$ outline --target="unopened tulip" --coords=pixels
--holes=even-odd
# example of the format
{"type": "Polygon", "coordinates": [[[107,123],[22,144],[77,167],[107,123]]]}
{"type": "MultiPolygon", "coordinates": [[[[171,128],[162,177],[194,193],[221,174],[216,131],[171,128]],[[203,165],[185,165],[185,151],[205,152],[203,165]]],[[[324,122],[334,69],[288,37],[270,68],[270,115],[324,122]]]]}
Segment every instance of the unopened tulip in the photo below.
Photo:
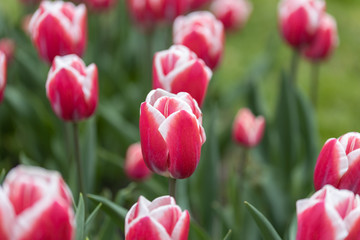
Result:
{"type": "Polygon", "coordinates": [[[264,133],[265,125],[265,119],[261,116],[255,117],[251,111],[247,107],[239,110],[235,118],[233,125],[233,139],[238,143],[246,147],[253,147],[259,144],[262,139],[264,133]]]}
{"type": "Polygon", "coordinates": [[[76,54],[81,57],[84,51],[87,39],[87,31],[86,26],[87,17],[85,5],[81,4],[77,6],[70,2],[56,1],[52,2],[48,1],[43,1],[37,11],[33,15],[29,24],[29,31],[31,34],[32,41],[41,57],[48,62],[51,63],[56,56],[62,56],[70,54],[76,54]]]}
{"type": "Polygon", "coordinates": [[[217,19],[221,21],[226,29],[240,29],[244,26],[248,19],[252,10],[252,4],[247,0],[214,0],[211,6],[211,11],[213,12],[217,19]]]}
{"type": "Polygon", "coordinates": [[[6,38],[2,38],[4,39],[0,39],[0,51],[4,53],[5,53],[7,62],[11,62],[14,57],[15,47],[15,43],[12,39],[6,38]]]}
{"type": "Polygon", "coordinates": [[[141,181],[146,179],[151,176],[151,172],[148,168],[145,163],[142,154],[141,145],[140,143],[137,143],[130,145],[127,151],[125,161],[125,171],[128,177],[136,181],[141,181]]]}
{"type": "Polygon", "coordinates": [[[197,57],[195,53],[194,53],[186,47],[181,45],[174,45],[168,50],[158,52],[154,55],[153,66],[153,89],[161,88],[172,93],[187,92],[198,102],[199,106],[201,106],[205,97],[209,81],[212,75],[212,71],[207,67],[203,61],[197,57]]]}
{"type": "Polygon", "coordinates": [[[325,60],[331,55],[333,51],[338,45],[339,39],[338,41],[337,27],[335,19],[329,14],[325,14],[321,19],[319,28],[317,30],[314,39],[304,50],[304,55],[309,59],[313,61],[325,60]]]}
{"type": "Polygon", "coordinates": [[[325,11],[325,0],[282,0],[279,5],[278,9],[280,30],[285,41],[291,46],[298,49],[308,44],[313,40],[320,23],[321,18],[325,11]]]}
{"type": "Polygon", "coordinates": [[[222,23],[218,20],[215,17],[212,13],[205,11],[200,11],[196,12],[192,12],[186,16],[180,16],[175,19],[173,27],[173,40],[175,44],[179,44],[187,46],[191,50],[196,53],[199,58],[203,59],[206,64],[212,69],[216,68],[220,61],[222,57],[224,45],[224,28],[222,23]]]}
{"type": "Polygon", "coordinates": [[[340,189],[347,189],[352,191],[357,194],[360,194],[360,133],[350,132],[337,139],[333,138],[327,140],[320,153],[315,167],[314,176],[314,185],[316,190],[317,190],[328,184],[340,189]]]}
{"type": "Polygon", "coordinates": [[[90,64],[87,68],[83,62],[77,55],[68,55],[61,57],[59,56],[55,58],[51,68],[49,72],[46,84],[46,90],[47,96],[56,115],[60,118],[66,121],[77,121],[85,119],[91,116],[95,111],[98,101],[98,72],[95,64],[90,64]]]}
{"type": "Polygon", "coordinates": [[[7,62],[5,53],[4,53],[0,51],[0,104],[2,101],[4,96],[5,86],[6,88],[7,74],[7,62]]]}
{"type": "Polygon", "coordinates": [[[169,196],[164,196],[157,198],[151,202],[140,195],[138,202],[134,205],[131,208],[127,214],[125,220],[125,239],[128,240],[184,240],[188,239],[190,221],[190,217],[188,211],[182,211],[173,198],[169,196]]]}
{"type": "Polygon", "coordinates": [[[351,191],[345,190],[339,190],[329,185],[325,185],[321,190],[317,191],[314,195],[307,199],[298,200],[296,204],[297,208],[297,240],[352,240],[359,239],[360,233],[360,199],[359,195],[355,195],[351,191]]]}
{"type": "Polygon", "coordinates": [[[87,5],[92,9],[97,11],[106,10],[107,10],[113,7],[116,2],[116,0],[86,0],[87,5]]]}
{"type": "Polygon", "coordinates": [[[146,164],[152,171],[165,176],[179,179],[186,178],[192,175],[196,168],[200,159],[201,147],[206,138],[204,130],[202,126],[202,113],[197,103],[188,93],[182,92],[176,95],[161,89],[151,90],[145,101],[141,104],[140,113],[140,123],[139,121],[141,145],[143,156],[146,164]]]}

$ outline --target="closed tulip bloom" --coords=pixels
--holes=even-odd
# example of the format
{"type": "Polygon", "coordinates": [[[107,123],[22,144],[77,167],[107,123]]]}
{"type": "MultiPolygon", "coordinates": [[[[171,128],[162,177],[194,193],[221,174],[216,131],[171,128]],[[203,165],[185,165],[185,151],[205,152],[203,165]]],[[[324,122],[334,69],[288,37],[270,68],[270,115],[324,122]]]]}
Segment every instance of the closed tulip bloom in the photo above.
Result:
{"type": "Polygon", "coordinates": [[[259,144],[262,139],[264,133],[265,127],[265,120],[263,116],[255,117],[251,111],[247,108],[243,108],[238,111],[233,124],[233,139],[238,143],[246,147],[253,147],[259,144]]]}
{"type": "Polygon", "coordinates": [[[327,140],[320,153],[315,167],[314,176],[314,185],[316,190],[321,189],[324,185],[329,184],[337,188],[350,190],[357,194],[360,194],[360,133],[350,132],[337,139],[333,138],[327,140]]]}
{"type": "Polygon", "coordinates": [[[12,61],[14,57],[15,47],[15,43],[12,39],[6,38],[2,38],[4,39],[0,39],[0,51],[6,54],[6,59],[8,63],[12,61]]]}
{"type": "Polygon", "coordinates": [[[212,75],[212,71],[207,67],[203,61],[197,57],[195,53],[194,53],[186,47],[181,45],[173,45],[170,49],[158,52],[154,55],[153,66],[153,89],[161,88],[172,93],[187,92],[198,102],[199,106],[201,106],[205,97],[209,81],[212,75]]]}
{"type": "Polygon", "coordinates": [[[338,45],[339,41],[337,31],[337,25],[335,20],[330,14],[325,14],[321,19],[319,28],[317,30],[314,39],[310,44],[310,45],[305,48],[303,53],[305,57],[313,61],[318,61],[327,59],[331,55],[333,51],[338,45]]]}
{"type": "Polygon", "coordinates": [[[34,13],[29,24],[29,30],[33,42],[40,56],[47,62],[51,63],[56,56],[62,56],[70,54],[76,54],[81,57],[84,51],[87,39],[87,33],[86,26],[87,17],[85,5],[81,4],[77,6],[70,2],[56,1],[52,2],[48,1],[43,1],[40,5],[39,9],[34,13]]]}
{"type": "Polygon", "coordinates": [[[145,163],[142,155],[141,144],[139,143],[135,143],[131,145],[130,145],[127,151],[125,161],[125,171],[128,177],[136,181],[141,181],[146,179],[151,176],[151,172],[148,168],[145,163]]]}
{"type": "Polygon", "coordinates": [[[140,239],[145,240],[187,240],[188,236],[190,221],[190,217],[188,211],[182,211],[173,198],[169,196],[164,196],[157,198],[151,202],[140,195],[138,202],[134,205],[131,208],[127,214],[125,220],[125,240],[136,240],[140,239]]]}
{"type": "Polygon", "coordinates": [[[85,119],[91,116],[94,112],[97,106],[98,100],[98,72],[95,64],[90,64],[87,68],[83,62],[77,55],[68,55],[61,57],[56,57],[49,72],[46,84],[46,93],[53,109],[57,116],[65,121],[77,121],[85,119]]]}
{"type": "Polygon", "coordinates": [[[220,61],[222,57],[224,45],[224,28],[222,23],[216,19],[212,13],[205,11],[199,11],[197,12],[193,12],[185,16],[180,16],[175,19],[173,27],[173,41],[175,44],[179,44],[187,46],[191,50],[196,53],[199,58],[203,59],[207,66],[212,69],[216,68],[220,61]]]}
{"type": "Polygon", "coordinates": [[[249,17],[252,10],[252,4],[247,0],[214,0],[211,6],[211,10],[214,14],[218,20],[222,22],[225,28],[230,30],[241,29],[246,23],[249,17]]]}
{"type": "Polygon", "coordinates": [[[282,0],[279,5],[278,9],[279,19],[279,24],[281,33],[285,41],[291,46],[297,49],[302,47],[308,44],[313,40],[320,23],[321,18],[325,11],[325,0],[282,0]]]}
{"type": "Polygon", "coordinates": [[[161,89],[151,90],[145,101],[141,104],[140,113],[140,123],[139,121],[141,145],[143,156],[146,164],[152,171],[161,175],[178,179],[186,178],[192,175],[196,168],[200,159],[201,147],[206,139],[204,130],[202,126],[202,113],[197,103],[188,93],[182,92],[175,95],[161,89]]]}
{"type": "Polygon", "coordinates": [[[359,195],[355,195],[351,191],[345,190],[339,190],[329,185],[325,185],[321,190],[317,191],[314,195],[307,199],[298,200],[296,204],[297,212],[297,240],[352,240],[359,239],[360,233],[360,199],[359,195]]]}
{"type": "Polygon", "coordinates": [[[1,50],[0,52],[0,104],[2,101],[4,96],[5,86],[6,88],[7,74],[7,66],[6,55],[1,50]]]}

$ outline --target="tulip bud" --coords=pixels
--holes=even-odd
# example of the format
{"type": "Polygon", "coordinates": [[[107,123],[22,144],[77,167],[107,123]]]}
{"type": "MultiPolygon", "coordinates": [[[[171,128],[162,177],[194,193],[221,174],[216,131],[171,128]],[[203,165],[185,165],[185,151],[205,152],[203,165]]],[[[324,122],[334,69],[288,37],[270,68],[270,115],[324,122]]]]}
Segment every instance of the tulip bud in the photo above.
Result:
{"type": "Polygon", "coordinates": [[[4,53],[6,56],[7,63],[11,62],[12,61],[14,57],[15,47],[15,43],[12,39],[6,38],[4,38],[0,40],[0,51],[4,53]]]}
{"type": "Polygon", "coordinates": [[[321,190],[317,191],[314,195],[307,199],[298,200],[296,204],[297,210],[297,240],[318,240],[320,239],[333,240],[337,239],[344,240],[358,239],[360,235],[360,197],[347,190],[339,190],[329,185],[325,185],[321,190]]]}
{"type": "Polygon", "coordinates": [[[68,55],[63,57],[57,56],[55,59],[49,72],[46,84],[46,90],[47,96],[56,115],[65,121],[77,121],[85,119],[91,116],[95,111],[98,101],[98,73],[96,65],[92,64],[86,67],[83,61],[76,55],[68,55]]]}
{"type": "Polygon", "coordinates": [[[142,196],[140,196],[138,202],[134,205],[131,208],[127,214],[125,220],[125,236],[126,240],[151,239],[159,239],[179,240],[188,239],[190,221],[190,217],[188,211],[182,211],[173,198],[169,196],[164,196],[157,198],[151,202],[142,196]]]}
{"type": "Polygon", "coordinates": [[[160,89],[150,91],[145,102],[141,103],[139,127],[142,151],[145,163],[152,171],[165,176],[179,179],[186,178],[192,175],[196,168],[200,159],[201,149],[202,144],[205,142],[206,138],[204,130],[202,126],[202,113],[197,103],[188,93],[182,92],[175,95],[160,89]]]}
{"type": "Polygon", "coordinates": [[[196,54],[194,53],[186,47],[181,45],[174,45],[168,50],[158,52],[154,55],[153,66],[153,89],[161,88],[172,93],[187,92],[198,102],[199,106],[201,106],[206,94],[208,84],[212,75],[212,72],[201,59],[197,58],[196,54]]]}
{"type": "Polygon", "coordinates": [[[116,2],[116,0],[86,0],[87,5],[92,9],[96,11],[107,10],[113,7],[116,2]]]}
{"type": "Polygon", "coordinates": [[[211,10],[214,14],[218,20],[222,22],[225,28],[231,30],[240,29],[244,26],[248,19],[252,10],[252,4],[247,0],[214,0],[211,6],[211,10]]]}
{"type": "Polygon", "coordinates": [[[209,12],[205,11],[201,11],[197,12],[193,12],[185,16],[180,16],[175,19],[173,27],[173,40],[174,44],[179,44],[187,46],[191,50],[196,53],[199,58],[203,59],[206,64],[212,69],[216,68],[220,61],[222,57],[224,44],[224,28],[222,23],[216,19],[214,15],[209,12]]]}
{"type": "Polygon", "coordinates": [[[282,0],[279,5],[278,9],[280,30],[285,41],[291,46],[298,49],[310,43],[314,38],[316,31],[319,26],[321,18],[325,11],[325,0],[282,0]]]}
{"type": "Polygon", "coordinates": [[[150,177],[151,176],[151,172],[146,165],[143,158],[141,150],[141,144],[139,143],[135,143],[130,146],[127,151],[125,161],[125,171],[128,177],[136,181],[141,181],[146,179],[150,177]]]}
{"type": "Polygon", "coordinates": [[[70,54],[75,54],[82,56],[84,51],[87,39],[86,21],[87,21],[85,4],[81,4],[76,7],[73,3],[69,2],[57,1],[52,2],[48,1],[43,1],[37,11],[33,15],[29,24],[29,29],[33,43],[41,57],[48,62],[51,63],[56,56],[62,56],[70,54]]]}
{"type": "Polygon", "coordinates": [[[263,136],[265,127],[265,120],[263,116],[255,117],[251,111],[247,107],[239,110],[235,118],[233,125],[233,139],[238,143],[246,147],[253,147],[259,144],[263,136]]]}
{"type": "Polygon", "coordinates": [[[7,70],[7,66],[6,55],[1,50],[0,52],[0,103],[2,102],[4,95],[5,88],[6,86],[7,70]]]}

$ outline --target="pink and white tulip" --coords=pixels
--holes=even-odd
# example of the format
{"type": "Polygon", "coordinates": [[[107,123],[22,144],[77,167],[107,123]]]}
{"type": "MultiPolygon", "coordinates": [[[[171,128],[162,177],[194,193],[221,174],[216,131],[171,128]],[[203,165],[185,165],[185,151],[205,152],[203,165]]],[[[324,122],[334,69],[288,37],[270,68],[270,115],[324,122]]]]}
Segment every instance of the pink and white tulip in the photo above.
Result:
{"type": "Polygon", "coordinates": [[[202,126],[202,113],[196,101],[187,93],[181,92],[176,95],[161,89],[151,90],[145,101],[141,105],[139,126],[142,151],[145,163],[152,171],[161,175],[178,179],[186,178],[192,175],[196,168],[200,159],[201,149],[202,144],[205,142],[206,138],[204,130],[202,126]]]}
{"type": "Polygon", "coordinates": [[[69,55],[61,57],[59,56],[55,58],[51,68],[49,72],[46,84],[46,93],[53,109],[57,116],[65,121],[77,121],[85,119],[91,116],[94,112],[97,106],[98,100],[98,72],[95,64],[91,64],[87,67],[79,57],[75,55],[69,55]]]}
{"type": "Polygon", "coordinates": [[[174,44],[179,44],[187,46],[191,50],[196,53],[199,58],[203,59],[207,66],[213,69],[217,67],[221,59],[223,54],[224,44],[224,28],[222,23],[218,20],[215,17],[212,13],[205,11],[200,11],[196,12],[193,12],[185,16],[180,16],[175,19],[173,26],[173,40],[174,44]]]}
{"type": "Polygon", "coordinates": [[[360,233],[360,197],[352,192],[347,190],[340,190],[336,189],[330,185],[326,185],[321,190],[317,191],[314,195],[307,199],[298,200],[296,204],[297,208],[297,220],[298,224],[296,240],[352,240],[359,239],[360,233]]]}
{"type": "Polygon", "coordinates": [[[2,101],[4,96],[5,86],[6,88],[7,74],[7,62],[5,52],[4,54],[1,50],[0,53],[0,104],[2,101]]]}
{"type": "Polygon", "coordinates": [[[264,133],[265,127],[265,120],[263,116],[255,117],[251,111],[247,108],[243,108],[238,111],[233,124],[233,139],[238,143],[246,147],[253,147],[259,144],[262,139],[264,133]]]}
{"type": "Polygon", "coordinates": [[[126,240],[136,240],[140,239],[145,240],[187,240],[189,231],[190,221],[190,217],[188,211],[182,211],[173,198],[169,196],[165,196],[157,198],[151,202],[144,197],[140,196],[138,201],[129,211],[126,216],[125,223],[125,236],[126,240]]]}
{"type": "Polygon", "coordinates": [[[208,85],[212,75],[212,71],[206,66],[202,59],[198,58],[195,53],[190,50],[186,47],[181,45],[173,45],[170,49],[158,52],[154,55],[153,64],[153,89],[161,88],[172,93],[187,92],[198,102],[199,106],[201,106],[205,97],[208,85]]]}
{"type": "Polygon", "coordinates": [[[141,145],[140,143],[135,143],[131,145],[130,145],[127,151],[125,161],[125,171],[128,177],[136,181],[141,181],[146,179],[150,177],[152,173],[146,165],[143,158],[142,154],[141,145]]]}
{"type": "Polygon", "coordinates": [[[350,190],[357,194],[360,194],[360,133],[350,132],[337,139],[333,138],[327,140],[320,153],[315,167],[314,176],[314,185],[316,190],[321,189],[324,185],[329,184],[337,188],[350,190]]]}
{"type": "Polygon", "coordinates": [[[87,15],[85,5],[81,4],[77,6],[70,2],[56,1],[52,2],[48,1],[43,1],[40,5],[39,9],[34,13],[29,24],[29,30],[33,42],[40,56],[47,62],[51,63],[56,56],[62,56],[70,54],[77,54],[78,56],[82,56],[87,42],[87,15]]]}
{"type": "Polygon", "coordinates": [[[9,63],[13,60],[14,56],[15,48],[15,43],[12,39],[8,38],[2,38],[4,39],[0,39],[0,52],[3,52],[6,56],[7,63],[9,63]]]}

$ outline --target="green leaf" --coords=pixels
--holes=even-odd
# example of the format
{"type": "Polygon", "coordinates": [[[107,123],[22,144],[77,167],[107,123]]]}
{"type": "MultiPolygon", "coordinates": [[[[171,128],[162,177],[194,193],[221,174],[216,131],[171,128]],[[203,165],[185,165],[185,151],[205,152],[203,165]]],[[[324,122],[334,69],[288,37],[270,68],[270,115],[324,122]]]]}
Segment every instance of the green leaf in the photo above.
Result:
{"type": "Polygon", "coordinates": [[[84,169],[87,192],[93,192],[93,188],[95,179],[95,173],[97,156],[96,155],[97,138],[96,133],[96,119],[94,118],[90,118],[86,123],[86,131],[82,143],[84,143],[83,147],[82,158],[84,169]]]}
{"type": "Polygon", "coordinates": [[[231,229],[230,229],[223,239],[224,240],[228,240],[230,238],[232,231],[231,229]]]}
{"type": "Polygon", "coordinates": [[[211,239],[211,238],[206,232],[195,220],[191,219],[190,224],[190,235],[189,239],[206,240],[211,239]]]}
{"type": "Polygon", "coordinates": [[[0,184],[2,184],[6,175],[6,170],[4,169],[2,169],[0,173],[0,184]]]}
{"type": "Polygon", "coordinates": [[[76,221],[76,240],[84,240],[85,236],[84,234],[85,220],[85,206],[83,197],[81,193],[80,194],[78,204],[75,217],[76,221]]]}
{"type": "Polygon", "coordinates": [[[264,239],[267,240],[281,240],[280,236],[278,234],[274,228],[264,215],[248,202],[245,202],[245,205],[248,210],[255,221],[261,232],[264,239]]]}
{"type": "Polygon", "coordinates": [[[99,203],[97,206],[88,217],[86,220],[85,225],[86,229],[89,226],[97,214],[100,209],[102,205],[102,203],[99,203]]]}

